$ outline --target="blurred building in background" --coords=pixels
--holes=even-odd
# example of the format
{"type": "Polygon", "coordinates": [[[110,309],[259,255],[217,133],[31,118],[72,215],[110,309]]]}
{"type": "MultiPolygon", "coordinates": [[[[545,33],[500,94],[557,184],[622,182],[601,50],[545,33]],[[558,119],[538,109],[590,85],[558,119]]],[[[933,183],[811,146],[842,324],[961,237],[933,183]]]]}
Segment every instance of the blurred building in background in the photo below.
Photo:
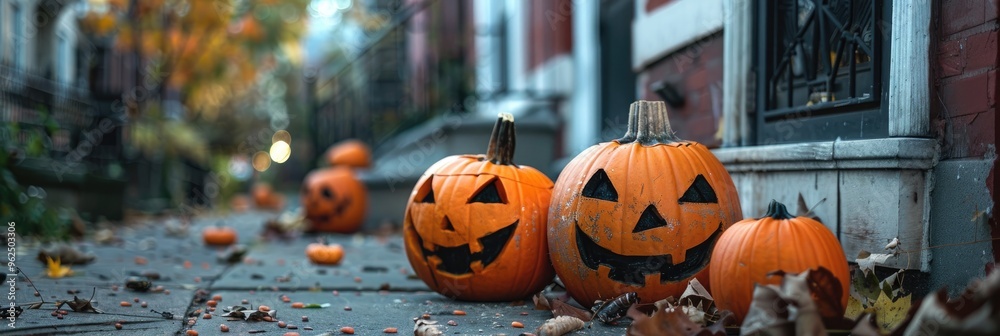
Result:
{"type": "Polygon", "coordinates": [[[760,216],[771,199],[797,205],[801,214],[811,210],[840,238],[849,259],[864,251],[880,251],[889,240],[898,237],[907,256],[890,266],[916,271],[933,286],[945,283],[959,284],[984,273],[1000,254],[1000,231],[994,218],[995,120],[998,80],[997,1],[815,0],[759,1],[740,0],[508,1],[503,0],[370,2],[370,6],[387,6],[394,24],[370,43],[358,57],[334,73],[319,74],[316,91],[317,149],[343,138],[359,136],[377,147],[377,167],[364,176],[379,208],[371,220],[399,220],[413,181],[431,164],[446,155],[482,152],[493,119],[499,111],[516,115],[519,135],[517,162],[537,167],[555,177],[563,164],[586,147],[624,135],[628,103],[638,99],[666,101],[677,136],[707,144],[730,171],[736,183],[746,218],[760,216]]]}
{"type": "Polygon", "coordinates": [[[108,87],[115,85],[111,69],[129,65],[126,61],[106,53],[108,41],[93,41],[80,30],[77,21],[82,9],[80,1],[12,0],[0,2],[0,119],[3,145],[8,154],[8,167],[21,185],[36,187],[30,197],[38,197],[74,208],[85,218],[102,217],[116,219],[122,216],[122,197],[125,184],[120,162],[122,150],[122,119],[111,112],[110,102],[122,94],[108,87]],[[96,62],[102,65],[95,73],[89,65],[96,62]]]}

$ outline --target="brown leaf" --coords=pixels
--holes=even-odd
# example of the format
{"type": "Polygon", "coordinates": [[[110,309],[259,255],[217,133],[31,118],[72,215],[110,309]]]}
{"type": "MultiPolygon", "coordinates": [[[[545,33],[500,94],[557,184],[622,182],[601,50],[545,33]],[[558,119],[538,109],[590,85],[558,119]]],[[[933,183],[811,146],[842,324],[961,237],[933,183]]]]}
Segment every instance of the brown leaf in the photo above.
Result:
{"type": "Polygon", "coordinates": [[[555,317],[566,316],[570,316],[578,318],[583,321],[587,322],[591,321],[593,316],[591,312],[574,306],[562,300],[555,299],[550,301],[554,318],[555,317]]]}
{"type": "Polygon", "coordinates": [[[718,334],[714,334],[691,321],[680,309],[674,308],[670,309],[658,310],[651,316],[647,316],[639,311],[633,305],[626,315],[633,319],[633,323],[627,329],[626,334],[632,336],[644,336],[648,335],[671,336],[695,336],[706,335],[710,336],[719,335],[725,335],[725,332],[718,334]]]}
{"type": "Polygon", "coordinates": [[[64,265],[81,265],[88,264],[94,261],[97,256],[91,252],[83,252],[72,246],[64,244],[60,244],[50,248],[41,250],[36,257],[40,262],[45,263],[50,259],[57,260],[64,265]]]}
{"type": "Polygon", "coordinates": [[[741,334],[745,335],[757,333],[766,333],[772,335],[794,335],[794,323],[788,320],[788,309],[789,303],[782,298],[780,287],[773,285],[757,285],[754,290],[750,307],[744,320],[741,326],[741,334]]]}
{"type": "Polygon", "coordinates": [[[72,301],[65,301],[66,306],[67,305],[75,312],[97,313],[99,314],[103,312],[93,307],[91,299],[81,299],[76,296],[75,295],[72,301]]]}
{"type": "MultiPolygon", "coordinates": [[[[726,325],[736,325],[736,320],[734,315],[731,311],[727,310],[723,310],[718,312],[718,319],[712,324],[706,327],[705,329],[708,333],[707,335],[722,335],[726,335],[726,325]]],[[[706,335],[705,332],[702,332],[702,335],[706,335]]]]}
{"type": "Polygon", "coordinates": [[[561,316],[547,320],[544,324],[537,329],[540,336],[560,336],[574,331],[583,328],[585,324],[585,322],[575,317],[569,316],[561,316]]]}
{"type": "MultiPolygon", "coordinates": [[[[837,320],[843,317],[844,308],[841,301],[843,293],[843,286],[833,273],[824,267],[821,266],[817,268],[808,270],[795,276],[804,280],[808,288],[808,292],[820,315],[823,319],[837,320]]],[[[790,276],[781,270],[770,273],[771,275],[784,276],[790,276]]],[[[795,289],[797,288],[787,288],[784,290],[795,289]]],[[[792,281],[799,281],[798,278],[792,281]]]]}
{"type": "Polygon", "coordinates": [[[875,315],[869,314],[863,314],[858,320],[855,326],[851,330],[851,335],[864,336],[881,336],[881,333],[877,324],[875,320],[875,315]]]}
{"type": "Polygon", "coordinates": [[[535,306],[535,310],[552,310],[552,308],[547,297],[544,295],[544,291],[537,293],[532,298],[534,302],[535,306]]]}
{"type": "Polygon", "coordinates": [[[437,321],[433,321],[420,319],[415,321],[414,332],[414,336],[438,336],[444,334],[438,328],[437,321]]]}
{"type": "Polygon", "coordinates": [[[707,312],[714,304],[714,300],[708,291],[703,286],[697,278],[695,278],[688,282],[688,286],[678,300],[679,304],[684,305],[688,305],[699,308],[701,310],[707,312]]]}
{"type": "Polygon", "coordinates": [[[931,329],[938,334],[985,335],[995,335],[1000,333],[1000,272],[993,272],[984,279],[974,280],[959,297],[950,300],[944,288],[925,298],[910,319],[905,320],[892,334],[897,335],[901,329],[903,335],[917,335],[931,329]]]}

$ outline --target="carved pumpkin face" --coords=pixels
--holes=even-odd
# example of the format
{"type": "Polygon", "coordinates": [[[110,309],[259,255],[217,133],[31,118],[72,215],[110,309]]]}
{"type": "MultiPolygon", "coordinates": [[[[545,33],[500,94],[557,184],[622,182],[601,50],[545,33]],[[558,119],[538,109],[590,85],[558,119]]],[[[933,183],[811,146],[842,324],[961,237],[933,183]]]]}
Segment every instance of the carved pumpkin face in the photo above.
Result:
{"type": "MultiPolygon", "coordinates": [[[[514,300],[526,297],[540,290],[551,281],[554,274],[549,263],[545,237],[546,215],[553,183],[546,176],[533,168],[509,163],[513,152],[513,129],[511,116],[506,137],[495,128],[494,134],[509,141],[492,140],[501,154],[451,156],[440,161],[431,167],[418,182],[411,195],[404,221],[404,237],[408,259],[418,276],[434,290],[446,296],[465,300],[486,301],[514,300]]],[[[496,128],[501,128],[502,117],[496,128]]]]}
{"type": "Polygon", "coordinates": [[[367,192],[364,186],[348,168],[327,168],[312,172],[305,179],[302,191],[302,201],[307,217],[310,221],[310,231],[345,233],[352,233],[358,231],[363,223],[367,209],[367,192]]]}
{"type": "Polygon", "coordinates": [[[634,290],[644,302],[653,302],[671,296],[680,297],[690,279],[697,277],[703,283],[707,281],[707,267],[713,246],[724,230],[739,219],[741,212],[734,185],[725,169],[706,147],[700,144],[674,138],[667,125],[656,128],[648,123],[666,123],[665,108],[659,110],[654,103],[640,102],[633,104],[628,134],[622,139],[596,145],[586,150],[568,164],[557,181],[549,216],[550,225],[549,238],[551,256],[557,272],[572,296],[581,304],[588,305],[599,299],[606,300],[634,290]],[[639,106],[642,113],[638,113],[636,104],[646,104],[654,106],[639,106]]]}

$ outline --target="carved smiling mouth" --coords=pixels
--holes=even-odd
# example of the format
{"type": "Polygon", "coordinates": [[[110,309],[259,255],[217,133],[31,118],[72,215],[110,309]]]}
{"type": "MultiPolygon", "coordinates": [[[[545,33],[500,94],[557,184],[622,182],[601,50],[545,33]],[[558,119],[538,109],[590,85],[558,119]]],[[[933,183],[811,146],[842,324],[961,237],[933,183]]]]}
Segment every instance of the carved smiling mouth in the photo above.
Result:
{"type": "Polygon", "coordinates": [[[441,261],[437,268],[438,270],[457,275],[467,274],[472,272],[471,263],[477,261],[481,262],[483,269],[495,261],[509,241],[519,222],[519,220],[497,231],[484,236],[477,239],[482,247],[482,251],[472,253],[468,243],[453,247],[447,247],[435,245],[433,250],[429,250],[424,247],[423,240],[418,233],[414,229],[414,234],[420,247],[425,260],[432,256],[438,257],[441,261]]]}
{"type": "Polygon", "coordinates": [[[647,275],[660,273],[660,283],[680,281],[696,274],[707,266],[711,252],[718,238],[722,232],[721,222],[719,228],[705,241],[687,250],[685,254],[685,261],[677,264],[672,262],[672,255],[668,254],[653,256],[626,256],[615,253],[598,245],[576,224],[576,239],[579,253],[584,264],[589,268],[596,271],[600,264],[610,268],[609,278],[619,282],[639,286],[645,285],[645,279],[647,275]]]}

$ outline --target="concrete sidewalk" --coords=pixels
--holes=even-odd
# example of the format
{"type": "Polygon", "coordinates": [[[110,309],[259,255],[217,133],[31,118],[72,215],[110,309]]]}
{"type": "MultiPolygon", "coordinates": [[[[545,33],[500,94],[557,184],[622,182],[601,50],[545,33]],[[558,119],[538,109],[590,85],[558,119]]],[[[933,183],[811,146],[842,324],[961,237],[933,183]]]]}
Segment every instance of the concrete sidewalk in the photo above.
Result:
{"type": "MultiPolygon", "coordinates": [[[[45,300],[41,309],[27,309],[17,318],[14,330],[4,325],[1,333],[15,335],[46,334],[95,334],[164,335],[183,334],[191,328],[201,335],[262,333],[280,335],[292,331],[302,335],[341,334],[341,327],[351,327],[360,335],[383,334],[386,328],[396,328],[400,334],[411,334],[415,318],[429,314],[447,335],[515,335],[533,331],[552,315],[549,311],[535,310],[530,298],[520,302],[492,303],[474,303],[454,301],[431,291],[413,273],[405,256],[401,236],[325,235],[330,242],[342,244],[345,249],[345,259],[339,266],[319,266],[309,263],[304,254],[305,246],[320,236],[306,235],[286,241],[265,241],[259,237],[265,222],[279,214],[271,212],[252,211],[223,217],[195,218],[186,237],[168,236],[164,221],[151,221],[117,230],[121,243],[104,246],[82,241],[79,245],[97,255],[96,261],[86,266],[72,265],[75,275],[59,279],[45,277],[43,264],[35,259],[40,246],[21,246],[17,252],[17,264],[39,290],[41,297],[35,297],[27,279],[18,275],[15,303],[20,305],[45,300]],[[205,246],[201,241],[201,229],[219,223],[237,228],[240,242],[249,247],[248,259],[231,265],[216,259],[221,249],[205,246]],[[236,305],[255,308],[264,304],[276,311],[276,319],[285,323],[254,321],[223,317],[223,308],[236,305]],[[65,305],[60,309],[68,312],[60,319],[54,314],[56,300],[88,299],[93,291],[94,306],[104,314],[75,312],[65,305]],[[128,276],[157,273],[160,279],[152,281],[153,287],[162,286],[162,291],[137,292],[124,288],[128,276]],[[217,295],[223,298],[209,320],[202,315],[209,310],[205,300],[217,295]],[[321,304],[324,308],[290,308],[293,302],[321,304]],[[221,323],[229,327],[229,333],[220,332],[221,323]],[[511,327],[514,321],[523,323],[524,328],[511,327]],[[195,325],[189,326],[189,316],[195,316],[195,325]],[[454,315],[455,310],[465,311],[465,315],[454,315]],[[164,318],[163,313],[173,314],[173,319],[164,318]],[[122,323],[122,330],[116,330],[115,323],[122,323]],[[131,303],[130,307],[121,306],[122,301],[131,303]]],[[[581,335],[622,335],[627,325],[605,326],[598,323],[575,333],[581,335]]]]}

